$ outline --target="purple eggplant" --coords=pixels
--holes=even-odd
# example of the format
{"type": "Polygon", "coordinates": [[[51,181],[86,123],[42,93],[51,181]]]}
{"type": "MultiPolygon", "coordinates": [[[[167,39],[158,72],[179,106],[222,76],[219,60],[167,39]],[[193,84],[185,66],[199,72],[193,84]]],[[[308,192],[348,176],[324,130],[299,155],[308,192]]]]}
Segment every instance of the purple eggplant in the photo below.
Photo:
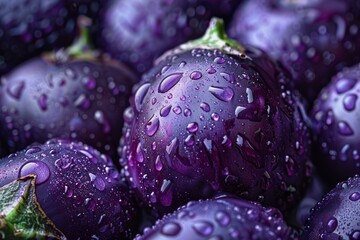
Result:
{"type": "Polygon", "coordinates": [[[230,17],[235,8],[238,4],[240,0],[159,0],[155,1],[151,0],[133,0],[129,1],[117,0],[111,0],[104,8],[100,26],[101,33],[99,41],[100,45],[115,58],[126,63],[136,71],[142,73],[150,69],[155,58],[159,57],[163,52],[184,42],[201,36],[204,32],[208,24],[210,19],[213,15],[221,17],[230,17]]]}
{"type": "Polygon", "coordinates": [[[327,84],[332,76],[343,67],[354,64],[360,60],[359,55],[354,53],[360,51],[360,33],[359,29],[360,21],[360,0],[345,0],[341,1],[335,0],[294,1],[284,0],[249,0],[239,7],[235,14],[230,27],[229,35],[242,42],[260,47],[274,57],[278,59],[292,71],[295,85],[309,101],[311,105],[323,86],[327,84]]]}
{"type": "Polygon", "coordinates": [[[326,195],[323,198],[313,209],[311,214],[305,225],[303,234],[302,235],[302,239],[307,240],[309,239],[314,240],[326,239],[331,240],[345,239],[354,240],[360,239],[360,177],[356,176],[345,181],[340,183],[326,195]]]}
{"type": "Polygon", "coordinates": [[[334,184],[340,181],[343,181],[350,177],[360,173],[360,130],[359,126],[360,118],[359,94],[360,90],[360,64],[344,69],[332,78],[332,80],[322,91],[315,102],[312,112],[313,126],[316,139],[314,146],[317,155],[315,163],[319,165],[319,171],[329,183],[334,184]]]}
{"type": "Polygon", "coordinates": [[[131,193],[128,188],[120,178],[120,174],[111,164],[111,159],[96,150],[79,142],[73,142],[68,140],[53,139],[42,145],[34,145],[0,160],[0,210],[2,214],[0,220],[0,230],[4,239],[63,239],[130,239],[133,234],[137,221],[137,213],[131,193]]]}
{"type": "MultiPolygon", "coordinates": [[[[130,95],[132,86],[136,81],[132,72],[118,62],[99,52],[87,50],[83,52],[84,39],[80,38],[78,42],[66,50],[56,52],[53,58],[49,55],[32,59],[19,66],[4,77],[0,85],[0,107],[1,111],[0,126],[4,138],[11,152],[21,149],[34,142],[44,142],[50,138],[59,137],[77,139],[98,149],[117,159],[117,148],[121,133],[122,125],[122,113],[129,104],[128,99],[130,95]]],[[[85,38],[87,30],[83,30],[85,38]]]]}
{"type": "Polygon", "coordinates": [[[219,192],[229,192],[250,200],[259,201],[266,206],[278,207],[285,212],[299,201],[312,174],[309,146],[311,139],[300,109],[301,105],[288,83],[288,74],[262,51],[254,49],[245,50],[237,43],[227,38],[220,20],[214,18],[204,38],[188,43],[164,55],[158,62],[144,77],[131,99],[131,107],[124,112],[125,126],[120,148],[121,156],[120,162],[129,181],[145,204],[153,207],[161,213],[169,212],[191,200],[208,198],[219,192]]]}
{"type": "Polygon", "coordinates": [[[260,204],[246,201],[229,196],[222,196],[210,200],[195,202],[190,202],[173,213],[166,216],[162,219],[157,221],[155,225],[150,229],[146,229],[143,235],[138,235],[134,240],[155,240],[160,239],[164,240],[179,239],[205,240],[206,239],[221,239],[225,240],[229,239],[245,239],[258,240],[262,239],[273,240],[294,240],[298,239],[293,230],[286,225],[279,210],[272,208],[263,208],[260,204]]]}

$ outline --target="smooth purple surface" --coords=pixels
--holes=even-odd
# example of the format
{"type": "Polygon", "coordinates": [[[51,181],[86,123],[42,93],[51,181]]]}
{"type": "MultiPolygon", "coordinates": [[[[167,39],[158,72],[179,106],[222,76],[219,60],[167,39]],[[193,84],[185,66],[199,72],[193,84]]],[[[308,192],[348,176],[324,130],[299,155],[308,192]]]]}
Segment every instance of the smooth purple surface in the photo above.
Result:
{"type": "Polygon", "coordinates": [[[292,235],[292,231],[286,224],[278,210],[273,208],[263,208],[260,204],[245,201],[237,198],[223,196],[210,200],[195,202],[190,202],[173,213],[166,216],[160,220],[150,229],[145,230],[143,235],[138,235],[134,240],[160,240],[183,239],[201,240],[216,239],[242,239],[253,240],[257,239],[278,240],[294,240],[299,238],[292,235]]]}
{"type": "Polygon", "coordinates": [[[250,44],[262,48],[276,58],[282,61],[293,72],[295,85],[311,103],[316,97],[322,87],[329,82],[332,76],[344,66],[355,64],[359,59],[359,55],[354,53],[360,51],[360,33],[359,29],[360,21],[360,0],[346,0],[342,1],[332,0],[301,1],[275,0],[250,0],[241,5],[235,14],[229,29],[229,35],[243,43],[250,44]]]}
{"type": "Polygon", "coordinates": [[[333,184],[346,179],[356,174],[360,174],[360,107],[359,103],[360,83],[360,65],[356,65],[350,68],[347,68],[335,75],[330,83],[324,88],[316,101],[312,111],[312,116],[314,123],[314,130],[316,138],[316,143],[315,148],[317,152],[317,156],[314,162],[319,165],[319,172],[326,177],[326,181],[333,184]]]}
{"type": "Polygon", "coordinates": [[[129,104],[128,99],[130,95],[132,86],[136,81],[132,73],[118,63],[99,59],[90,61],[70,60],[63,63],[51,63],[42,58],[35,58],[19,66],[4,77],[0,85],[0,106],[1,112],[0,123],[4,138],[11,152],[21,149],[34,142],[43,142],[54,137],[62,137],[80,140],[110,155],[116,159],[118,142],[120,138],[123,123],[122,113],[129,104]]]}
{"type": "Polygon", "coordinates": [[[345,239],[356,240],[360,239],[360,180],[359,176],[351,178],[344,182],[339,183],[338,185],[327,194],[324,197],[315,207],[312,212],[310,217],[305,225],[305,231],[302,236],[302,240],[307,240],[309,239],[314,240],[323,239],[332,240],[345,239]]]}
{"type": "Polygon", "coordinates": [[[59,230],[69,239],[90,239],[94,236],[100,239],[130,239],[137,224],[137,213],[132,196],[125,184],[121,181],[119,172],[113,166],[109,158],[90,147],[81,143],[68,140],[53,139],[42,145],[34,145],[0,160],[0,187],[28,174],[36,174],[36,194],[38,202],[45,213],[54,223],[59,230]]]}
{"type": "Polygon", "coordinates": [[[121,61],[126,63],[136,71],[142,73],[151,68],[153,61],[165,51],[191,39],[199,37],[204,33],[212,16],[230,18],[240,0],[134,0],[129,1],[117,0],[112,0],[104,7],[102,21],[100,25],[101,32],[100,39],[100,45],[114,57],[121,61]]]}
{"type": "Polygon", "coordinates": [[[303,192],[312,173],[312,167],[309,156],[310,137],[306,126],[300,113],[297,99],[287,87],[288,79],[286,74],[261,51],[247,52],[253,60],[231,57],[217,50],[207,50],[196,49],[174,56],[170,56],[153,68],[143,79],[137,91],[133,94],[131,107],[124,112],[126,126],[123,134],[120,164],[124,166],[125,174],[144,202],[163,213],[169,212],[191,200],[211,197],[216,193],[225,191],[233,193],[246,199],[260,201],[266,206],[278,207],[285,212],[297,203],[303,192]]]}

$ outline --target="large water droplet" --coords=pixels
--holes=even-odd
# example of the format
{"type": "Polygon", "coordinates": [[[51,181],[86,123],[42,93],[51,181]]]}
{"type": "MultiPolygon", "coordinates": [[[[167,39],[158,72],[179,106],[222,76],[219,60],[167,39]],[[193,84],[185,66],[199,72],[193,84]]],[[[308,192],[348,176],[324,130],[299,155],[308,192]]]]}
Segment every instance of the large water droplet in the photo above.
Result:
{"type": "Polygon", "coordinates": [[[356,94],[348,94],[344,97],[343,102],[344,108],[348,111],[352,111],[354,110],[356,106],[357,96],[356,94]]]}
{"type": "Polygon", "coordinates": [[[49,179],[50,175],[50,170],[47,164],[41,161],[36,160],[32,160],[27,162],[23,165],[20,168],[19,173],[19,177],[23,177],[32,174],[36,175],[36,184],[41,184],[45,182],[49,179]]]}
{"type": "Polygon", "coordinates": [[[152,136],[156,133],[159,128],[159,121],[158,117],[155,117],[155,115],[153,115],[146,124],[145,127],[145,131],[147,135],[151,137],[152,136]]]}
{"type": "Polygon", "coordinates": [[[163,168],[163,164],[161,160],[159,154],[156,158],[155,163],[155,168],[157,171],[161,171],[163,168]]]}
{"type": "Polygon", "coordinates": [[[231,219],[230,218],[229,214],[225,213],[227,212],[220,211],[218,212],[217,212],[215,216],[215,220],[217,221],[220,226],[227,227],[225,226],[229,225],[231,219]]]}
{"type": "Polygon", "coordinates": [[[193,224],[192,227],[196,233],[200,235],[201,236],[207,236],[211,235],[214,229],[213,225],[209,222],[205,221],[198,221],[193,224]]]}
{"type": "Polygon", "coordinates": [[[353,135],[354,133],[352,129],[348,124],[347,122],[341,121],[338,124],[338,132],[342,135],[346,136],[353,135]]]}
{"type": "Polygon", "coordinates": [[[137,111],[140,111],[143,103],[144,98],[147,93],[150,86],[150,83],[146,83],[142,85],[138,88],[138,89],[135,94],[134,99],[135,106],[137,111]]]}
{"type": "Polygon", "coordinates": [[[338,225],[338,222],[336,218],[333,217],[329,219],[326,226],[326,231],[327,233],[331,233],[334,232],[338,225]]]}
{"type": "Polygon", "coordinates": [[[19,99],[20,99],[22,93],[25,86],[25,82],[23,81],[19,81],[21,82],[18,82],[14,84],[10,84],[7,89],[8,94],[12,97],[18,100],[19,99]]]}
{"type": "Polygon", "coordinates": [[[180,106],[177,106],[173,108],[173,112],[177,115],[181,114],[182,112],[182,110],[180,106]]]}
{"type": "Polygon", "coordinates": [[[144,157],[141,143],[139,142],[136,149],[136,160],[141,163],[144,161],[144,157]]]}
{"type": "Polygon", "coordinates": [[[182,78],[183,74],[184,73],[174,73],[164,78],[161,82],[159,86],[158,92],[159,91],[161,93],[165,93],[175,86],[180,80],[182,78]]]}
{"type": "Polygon", "coordinates": [[[161,230],[162,234],[163,234],[167,236],[175,236],[179,234],[181,230],[181,226],[178,224],[174,222],[169,222],[171,223],[166,223],[162,228],[161,230]]]}
{"type": "Polygon", "coordinates": [[[254,101],[253,94],[252,90],[250,88],[246,88],[247,100],[249,104],[253,102],[254,101]]]}
{"type": "Polygon", "coordinates": [[[218,64],[222,64],[225,63],[225,59],[222,57],[216,57],[214,60],[214,62],[218,64]]]}
{"type": "Polygon", "coordinates": [[[45,111],[47,108],[47,95],[43,94],[42,94],[39,99],[38,102],[39,105],[42,110],[45,111]]]}
{"type": "Polygon", "coordinates": [[[234,91],[229,87],[222,87],[210,86],[208,90],[218,99],[222,101],[228,102],[232,99],[234,95],[234,91]]]}
{"type": "Polygon", "coordinates": [[[162,74],[166,73],[171,66],[171,65],[168,64],[164,66],[161,70],[161,74],[162,74]]]}
{"type": "Polygon", "coordinates": [[[210,111],[210,107],[208,103],[204,102],[203,101],[200,105],[200,107],[203,111],[208,112],[210,111]]]}
{"type": "Polygon", "coordinates": [[[90,101],[85,94],[82,94],[78,96],[74,102],[74,105],[77,107],[85,110],[89,108],[90,106],[90,101]]]}
{"type": "Polygon", "coordinates": [[[169,115],[167,114],[169,114],[172,107],[172,105],[167,105],[169,106],[164,106],[164,107],[160,109],[160,115],[161,117],[165,117],[169,115]]]}
{"type": "Polygon", "coordinates": [[[340,94],[344,93],[348,91],[354,87],[357,81],[357,80],[352,78],[348,79],[344,78],[337,81],[335,87],[337,92],[340,94]]]}
{"type": "Polygon", "coordinates": [[[359,192],[355,192],[353,193],[349,196],[349,199],[352,201],[358,201],[360,198],[360,193],[359,192]]]}
{"type": "Polygon", "coordinates": [[[194,133],[198,131],[198,127],[199,128],[197,123],[196,122],[192,122],[188,124],[186,129],[191,133],[194,133]]]}
{"type": "Polygon", "coordinates": [[[190,75],[190,78],[193,80],[199,80],[202,76],[201,72],[197,71],[193,71],[190,75]]]}
{"type": "Polygon", "coordinates": [[[352,232],[350,236],[350,240],[360,240],[360,230],[356,230],[352,232]]]}
{"type": "Polygon", "coordinates": [[[191,134],[187,136],[185,140],[185,142],[184,140],[186,146],[190,146],[194,145],[195,141],[195,138],[193,134],[191,134]]]}

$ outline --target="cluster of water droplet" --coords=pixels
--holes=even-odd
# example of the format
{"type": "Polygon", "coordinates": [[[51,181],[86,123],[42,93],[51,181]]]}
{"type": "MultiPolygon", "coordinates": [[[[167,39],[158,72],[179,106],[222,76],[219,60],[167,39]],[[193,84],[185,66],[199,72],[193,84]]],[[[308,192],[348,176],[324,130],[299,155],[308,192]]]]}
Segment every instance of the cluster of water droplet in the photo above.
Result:
{"type": "Polygon", "coordinates": [[[165,239],[199,239],[197,240],[206,239],[216,240],[227,239],[263,239],[274,240],[280,239],[284,240],[296,238],[290,238],[291,231],[282,218],[281,213],[277,210],[272,208],[266,209],[259,204],[249,202],[235,198],[224,196],[209,200],[196,202],[190,202],[173,213],[166,216],[155,224],[152,228],[145,229],[143,236],[138,235],[135,240],[165,239]]]}
{"type": "Polygon", "coordinates": [[[298,201],[306,184],[306,180],[311,174],[311,166],[308,153],[309,139],[308,131],[297,106],[297,100],[287,86],[288,79],[275,64],[265,64],[267,57],[260,52],[249,55],[252,59],[239,59],[224,54],[218,50],[209,50],[195,49],[190,51],[169,57],[151,70],[144,78],[132,98],[132,106],[124,114],[126,124],[123,135],[120,162],[124,169],[125,174],[144,202],[161,211],[167,212],[191,200],[210,197],[215,193],[222,191],[232,192],[245,198],[262,202],[267,205],[276,206],[284,210],[298,201]]]}
{"type": "Polygon", "coordinates": [[[0,187],[19,178],[32,174],[36,175],[36,192],[37,200],[45,214],[52,220],[57,228],[69,239],[85,238],[90,239],[93,235],[103,239],[111,239],[115,236],[130,237],[136,225],[136,211],[133,199],[128,189],[120,179],[120,174],[112,164],[111,159],[92,148],[81,143],[65,140],[53,139],[42,145],[33,145],[20,152],[12,154],[0,160],[0,187]]]}
{"type": "Polygon", "coordinates": [[[232,21],[229,31],[230,36],[241,42],[262,48],[289,68],[294,76],[294,82],[296,86],[311,103],[316,98],[322,87],[328,83],[333,75],[342,68],[357,63],[360,59],[354,52],[359,51],[360,47],[359,15],[360,5],[358,0],[346,0],[342,1],[332,0],[308,1],[288,1],[257,0],[248,1],[238,9],[232,21]]]}
{"type": "Polygon", "coordinates": [[[34,142],[43,142],[54,137],[63,137],[81,140],[112,156],[117,157],[116,148],[121,134],[122,120],[122,112],[128,104],[128,97],[130,96],[131,86],[135,81],[125,69],[94,61],[84,62],[86,61],[69,62],[53,65],[40,58],[36,58],[20,66],[2,79],[0,87],[0,109],[1,113],[0,124],[6,143],[12,152],[24,148],[34,142]]]}
{"type": "Polygon", "coordinates": [[[359,207],[360,199],[360,178],[357,174],[356,176],[348,179],[347,181],[339,183],[336,187],[323,197],[323,198],[315,207],[312,211],[310,217],[307,221],[304,234],[303,235],[303,239],[341,239],[360,240],[360,211],[359,207]]]}
{"type": "Polygon", "coordinates": [[[360,88],[360,65],[356,65],[351,68],[345,69],[337,74],[326,88],[324,88],[317,100],[312,111],[312,117],[314,121],[314,129],[317,140],[316,146],[319,157],[315,160],[319,165],[319,171],[326,176],[327,181],[334,184],[338,182],[360,173],[360,132],[359,128],[360,116],[360,109],[358,99],[360,88]]]}

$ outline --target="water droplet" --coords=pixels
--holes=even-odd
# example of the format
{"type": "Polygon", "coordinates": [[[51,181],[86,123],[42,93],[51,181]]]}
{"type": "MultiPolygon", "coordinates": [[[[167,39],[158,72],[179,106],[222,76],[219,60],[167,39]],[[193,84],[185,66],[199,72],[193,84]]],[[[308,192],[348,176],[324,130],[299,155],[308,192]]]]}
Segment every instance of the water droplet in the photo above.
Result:
{"type": "Polygon", "coordinates": [[[215,63],[219,64],[223,64],[225,61],[226,60],[222,57],[216,57],[214,60],[215,63]]]}
{"type": "Polygon", "coordinates": [[[163,234],[167,236],[175,236],[179,234],[181,230],[181,228],[179,224],[172,222],[168,223],[166,223],[162,228],[161,230],[162,234],[163,234]]]}
{"type": "Polygon", "coordinates": [[[235,81],[234,76],[227,73],[222,73],[224,72],[220,73],[220,74],[223,78],[224,79],[229,82],[234,82],[235,81]]]}
{"type": "Polygon", "coordinates": [[[44,111],[47,109],[47,95],[43,94],[40,96],[40,97],[38,102],[41,109],[44,111]]]}
{"type": "Polygon", "coordinates": [[[41,161],[36,160],[32,160],[25,163],[25,164],[20,167],[19,173],[19,177],[23,177],[32,174],[36,175],[36,184],[41,184],[45,182],[49,179],[50,175],[50,170],[47,164],[41,161]]]}
{"type": "Polygon", "coordinates": [[[90,106],[90,101],[85,94],[82,94],[78,96],[74,102],[74,105],[77,107],[85,110],[89,108],[90,106]]]}
{"type": "Polygon", "coordinates": [[[171,183],[171,181],[166,179],[164,179],[162,183],[160,191],[163,192],[164,192],[170,187],[171,183]]]}
{"type": "Polygon", "coordinates": [[[217,121],[219,120],[220,116],[220,115],[216,113],[212,113],[211,116],[212,120],[217,121]]]}
{"type": "Polygon", "coordinates": [[[138,88],[138,89],[135,94],[134,99],[135,106],[137,111],[140,111],[143,103],[144,98],[147,93],[150,86],[150,83],[146,83],[142,85],[138,88]]]}
{"type": "Polygon", "coordinates": [[[356,79],[351,79],[353,78],[347,79],[344,78],[337,81],[335,87],[337,92],[340,94],[344,93],[348,91],[354,87],[357,81],[356,79]]]}
{"type": "Polygon", "coordinates": [[[183,61],[179,64],[179,68],[180,68],[184,67],[187,63],[184,61],[183,61]]]}
{"type": "Polygon", "coordinates": [[[349,199],[352,201],[358,201],[360,198],[360,193],[359,192],[355,192],[353,193],[349,196],[349,199]]]}
{"type": "Polygon", "coordinates": [[[218,99],[222,101],[229,102],[233,98],[234,94],[233,90],[229,87],[220,87],[210,86],[208,90],[218,99]]]}
{"type": "Polygon", "coordinates": [[[356,94],[348,94],[344,97],[343,102],[344,108],[348,111],[352,111],[354,110],[356,106],[357,96],[356,94]]]}
{"type": "Polygon", "coordinates": [[[203,143],[208,152],[211,153],[212,151],[212,140],[205,138],[203,141],[203,143]]]}
{"type": "Polygon", "coordinates": [[[159,154],[156,158],[155,163],[155,168],[157,171],[161,171],[163,168],[163,164],[161,160],[159,154]]]}
{"type": "Polygon", "coordinates": [[[103,129],[102,129],[104,133],[109,133],[111,131],[111,127],[109,122],[102,111],[97,110],[94,114],[94,118],[99,124],[103,126],[103,129]]]}
{"type": "Polygon", "coordinates": [[[285,158],[285,165],[287,172],[287,173],[289,176],[293,176],[295,172],[295,163],[293,159],[288,155],[286,155],[285,158]]]}
{"type": "Polygon", "coordinates": [[[353,135],[354,133],[352,129],[348,124],[349,123],[343,122],[345,121],[340,121],[338,124],[338,132],[342,135],[346,136],[353,135]]]}
{"type": "Polygon", "coordinates": [[[161,82],[159,86],[158,92],[159,91],[161,93],[165,93],[175,86],[180,80],[182,78],[183,74],[181,73],[174,73],[164,78],[161,82]]]}
{"type": "Polygon", "coordinates": [[[229,215],[226,212],[220,211],[218,212],[217,212],[215,216],[215,220],[217,221],[220,226],[227,227],[225,226],[229,225],[230,221],[231,220],[229,215]]]}
{"type": "Polygon", "coordinates": [[[213,225],[209,222],[205,221],[198,221],[193,224],[192,227],[196,233],[200,235],[201,236],[207,236],[211,235],[214,229],[213,225]]]}
{"type": "Polygon", "coordinates": [[[180,106],[177,106],[173,108],[173,112],[178,115],[181,114],[182,110],[180,106]]]}
{"type": "Polygon", "coordinates": [[[139,142],[136,149],[136,160],[141,163],[144,161],[144,157],[141,143],[139,142]]]}
{"type": "Polygon", "coordinates": [[[73,195],[73,190],[71,189],[67,186],[65,186],[65,188],[64,193],[66,197],[71,198],[73,195]]]}
{"type": "Polygon", "coordinates": [[[212,74],[216,73],[216,71],[212,65],[208,70],[207,68],[207,72],[208,74],[212,74]]]}
{"type": "Polygon", "coordinates": [[[202,102],[200,105],[200,107],[203,111],[208,112],[210,111],[210,107],[209,104],[205,103],[207,102],[202,102]]]}
{"type": "Polygon", "coordinates": [[[73,69],[69,68],[68,67],[65,71],[66,76],[71,77],[69,78],[75,79],[77,77],[76,73],[73,69]]]}
{"type": "Polygon", "coordinates": [[[198,124],[196,122],[192,122],[188,124],[186,129],[191,133],[194,133],[198,131],[198,124]]]}
{"type": "Polygon", "coordinates": [[[246,109],[246,108],[241,106],[237,106],[235,110],[235,115],[237,118],[241,115],[239,115],[242,111],[246,109]]]}
{"type": "Polygon", "coordinates": [[[338,222],[336,218],[333,217],[329,219],[326,226],[326,231],[327,233],[331,233],[334,232],[338,225],[338,222]]]}
{"type": "Polygon", "coordinates": [[[254,101],[253,97],[253,93],[251,89],[250,88],[246,88],[247,100],[249,104],[253,102],[254,101]]]}
{"type": "Polygon", "coordinates": [[[187,136],[185,140],[185,142],[184,140],[186,146],[190,146],[194,145],[195,141],[195,138],[193,134],[191,134],[187,136]]]}
{"type": "Polygon", "coordinates": [[[202,76],[201,72],[197,71],[193,71],[190,75],[190,78],[193,80],[199,80],[202,76]]]}
{"type": "Polygon", "coordinates": [[[166,106],[165,106],[160,109],[160,115],[161,117],[165,117],[168,116],[168,115],[170,112],[172,106],[170,105],[166,106]]]}
{"type": "Polygon", "coordinates": [[[352,232],[350,236],[350,240],[360,240],[360,231],[358,230],[356,230],[352,232]]]}
{"type": "Polygon", "coordinates": [[[232,141],[227,137],[229,136],[225,135],[223,136],[223,140],[221,144],[226,146],[227,147],[231,147],[232,145],[232,141]]]}
{"type": "Polygon", "coordinates": [[[188,117],[191,116],[192,113],[190,109],[189,108],[185,108],[184,112],[184,116],[188,117]]]}
{"type": "Polygon", "coordinates": [[[41,148],[39,147],[29,147],[26,151],[25,153],[28,154],[33,154],[41,151],[41,148]]]}
{"type": "Polygon", "coordinates": [[[168,64],[164,66],[161,70],[161,74],[162,74],[166,73],[171,66],[172,65],[168,64]]]}
{"type": "Polygon", "coordinates": [[[87,89],[92,90],[96,88],[96,80],[94,78],[90,77],[86,77],[82,79],[83,84],[84,84],[87,89]]]}
{"type": "Polygon", "coordinates": [[[245,161],[249,162],[257,168],[261,168],[264,167],[264,163],[258,152],[251,143],[246,137],[240,134],[238,134],[237,137],[237,141],[236,143],[238,147],[237,147],[245,161]]]}
{"type": "Polygon", "coordinates": [[[157,116],[156,118],[154,114],[145,125],[145,130],[146,134],[150,137],[154,135],[157,131],[159,128],[159,120],[157,116]]]}
{"type": "Polygon", "coordinates": [[[25,86],[25,82],[23,81],[19,81],[21,82],[17,82],[13,84],[10,84],[7,89],[8,94],[14,98],[18,100],[19,99],[20,99],[22,93],[25,86]]]}

